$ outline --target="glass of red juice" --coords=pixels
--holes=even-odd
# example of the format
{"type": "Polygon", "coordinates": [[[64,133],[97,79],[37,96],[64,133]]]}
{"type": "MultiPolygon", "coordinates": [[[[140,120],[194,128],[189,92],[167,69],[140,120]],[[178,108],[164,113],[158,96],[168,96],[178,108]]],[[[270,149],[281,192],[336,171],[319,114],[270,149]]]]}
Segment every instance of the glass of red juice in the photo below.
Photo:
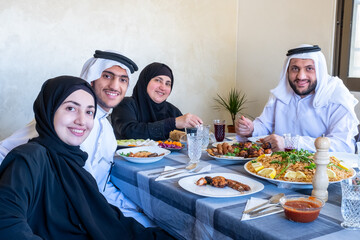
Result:
{"type": "Polygon", "coordinates": [[[214,134],[217,142],[222,142],[224,140],[225,136],[225,120],[216,119],[215,121],[214,119],[214,134]]]}

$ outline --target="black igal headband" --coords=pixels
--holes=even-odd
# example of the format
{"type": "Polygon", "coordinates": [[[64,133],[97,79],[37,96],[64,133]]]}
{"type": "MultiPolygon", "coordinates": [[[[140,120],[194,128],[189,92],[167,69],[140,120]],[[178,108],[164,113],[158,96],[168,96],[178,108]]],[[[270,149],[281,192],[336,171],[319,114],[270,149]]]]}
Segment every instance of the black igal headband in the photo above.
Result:
{"type": "Polygon", "coordinates": [[[286,56],[290,56],[291,55],[304,53],[313,52],[321,51],[321,48],[317,45],[313,45],[313,46],[297,48],[292,49],[288,50],[287,54],[286,55],[286,56]]]}
{"type": "Polygon", "coordinates": [[[99,51],[101,50],[96,50],[94,55],[92,55],[96,58],[99,58],[113,60],[123,64],[127,67],[128,67],[131,73],[133,73],[138,70],[138,66],[130,59],[120,54],[115,53],[111,52],[99,51]]]}

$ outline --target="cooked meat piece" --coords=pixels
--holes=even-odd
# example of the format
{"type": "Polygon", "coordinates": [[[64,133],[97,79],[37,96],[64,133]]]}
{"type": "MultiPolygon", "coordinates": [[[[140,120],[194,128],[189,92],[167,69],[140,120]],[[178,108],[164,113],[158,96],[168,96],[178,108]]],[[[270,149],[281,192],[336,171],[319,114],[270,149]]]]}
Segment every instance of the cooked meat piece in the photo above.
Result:
{"type": "Polygon", "coordinates": [[[225,179],[227,180],[227,186],[229,186],[231,188],[241,192],[243,191],[247,191],[251,190],[250,186],[246,185],[247,184],[243,184],[237,181],[229,179],[225,179]]]}
{"type": "Polygon", "coordinates": [[[148,157],[157,157],[159,155],[156,153],[152,153],[147,156],[148,157]]]}
{"type": "Polygon", "coordinates": [[[244,148],[251,148],[252,146],[252,142],[248,142],[244,143],[244,148]]]}
{"type": "Polygon", "coordinates": [[[265,149],[264,153],[265,151],[265,154],[271,154],[272,153],[271,149],[265,149]]]}
{"type": "Polygon", "coordinates": [[[202,186],[207,184],[207,180],[204,178],[200,178],[196,183],[196,185],[202,186]]]}
{"type": "Polygon", "coordinates": [[[240,158],[241,157],[247,158],[249,154],[248,153],[247,151],[243,150],[241,150],[239,154],[240,158]]]}
{"type": "Polygon", "coordinates": [[[215,187],[224,188],[226,185],[227,187],[227,182],[225,178],[221,176],[217,176],[212,178],[212,182],[210,184],[215,187]]]}
{"type": "Polygon", "coordinates": [[[211,184],[212,182],[212,178],[208,176],[205,176],[205,178],[207,182],[207,184],[211,184]]]}
{"type": "Polygon", "coordinates": [[[268,142],[262,142],[264,143],[260,146],[264,149],[271,149],[271,144],[268,142]]]}

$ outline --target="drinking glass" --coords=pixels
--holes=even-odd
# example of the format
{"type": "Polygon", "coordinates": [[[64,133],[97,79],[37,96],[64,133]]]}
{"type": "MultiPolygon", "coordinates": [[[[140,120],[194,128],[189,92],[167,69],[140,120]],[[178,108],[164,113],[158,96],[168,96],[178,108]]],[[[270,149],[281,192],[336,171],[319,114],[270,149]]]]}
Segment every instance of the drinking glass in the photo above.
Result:
{"type": "Polygon", "coordinates": [[[224,140],[225,136],[225,120],[221,120],[217,119],[213,121],[214,123],[214,129],[215,137],[217,142],[222,142],[224,140]]]}
{"type": "Polygon", "coordinates": [[[187,141],[188,155],[190,159],[190,163],[198,163],[201,156],[203,140],[203,136],[201,135],[193,135],[187,134],[187,141]]]}
{"type": "Polygon", "coordinates": [[[205,150],[206,150],[209,144],[209,135],[210,125],[206,125],[205,123],[205,125],[201,125],[197,128],[198,134],[201,134],[202,136],[202,149],[205,150]]]}
{"type": "Polygon", "coordinates": [[[284,143],[285,151],[286,152],[292,151],[293,149],[297,149],[299,136],[297,135],[292,137],[290,133],[286,133],[288,134],[283,134],[284,139],[284,143]]]}
{"type": "Polygon", "coordinates": [[[341,181],[342,196],[341,211],[344,220],[341,224],[342,227],[352,230],[360,230],[360,184],[360,175],[358,174],[357,176],[351,179],[346,179],[341,181]]]}

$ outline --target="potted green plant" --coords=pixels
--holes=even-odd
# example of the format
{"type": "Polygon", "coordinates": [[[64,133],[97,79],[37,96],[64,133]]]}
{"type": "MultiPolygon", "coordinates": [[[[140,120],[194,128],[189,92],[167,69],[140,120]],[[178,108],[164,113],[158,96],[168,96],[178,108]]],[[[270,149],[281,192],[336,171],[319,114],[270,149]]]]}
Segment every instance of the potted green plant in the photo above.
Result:
{"type": "Polygon", "coordinates": [[[230,113],[232,121],[232,125],[228,125],[228,132],[230,132],[234,133],[235,131],[235,120],[236,116],[238,113],[242,113],[243,110],[246,109],[245,104],[247,103],[246,94],[239,91],[234,88],[232,88],[229,93],[227,97],[221,97],[218,93],[216,98],[214,98],[217,104],[214,108],[214,109],[219,110],[225,109],[226,110],[230,113]]]}

